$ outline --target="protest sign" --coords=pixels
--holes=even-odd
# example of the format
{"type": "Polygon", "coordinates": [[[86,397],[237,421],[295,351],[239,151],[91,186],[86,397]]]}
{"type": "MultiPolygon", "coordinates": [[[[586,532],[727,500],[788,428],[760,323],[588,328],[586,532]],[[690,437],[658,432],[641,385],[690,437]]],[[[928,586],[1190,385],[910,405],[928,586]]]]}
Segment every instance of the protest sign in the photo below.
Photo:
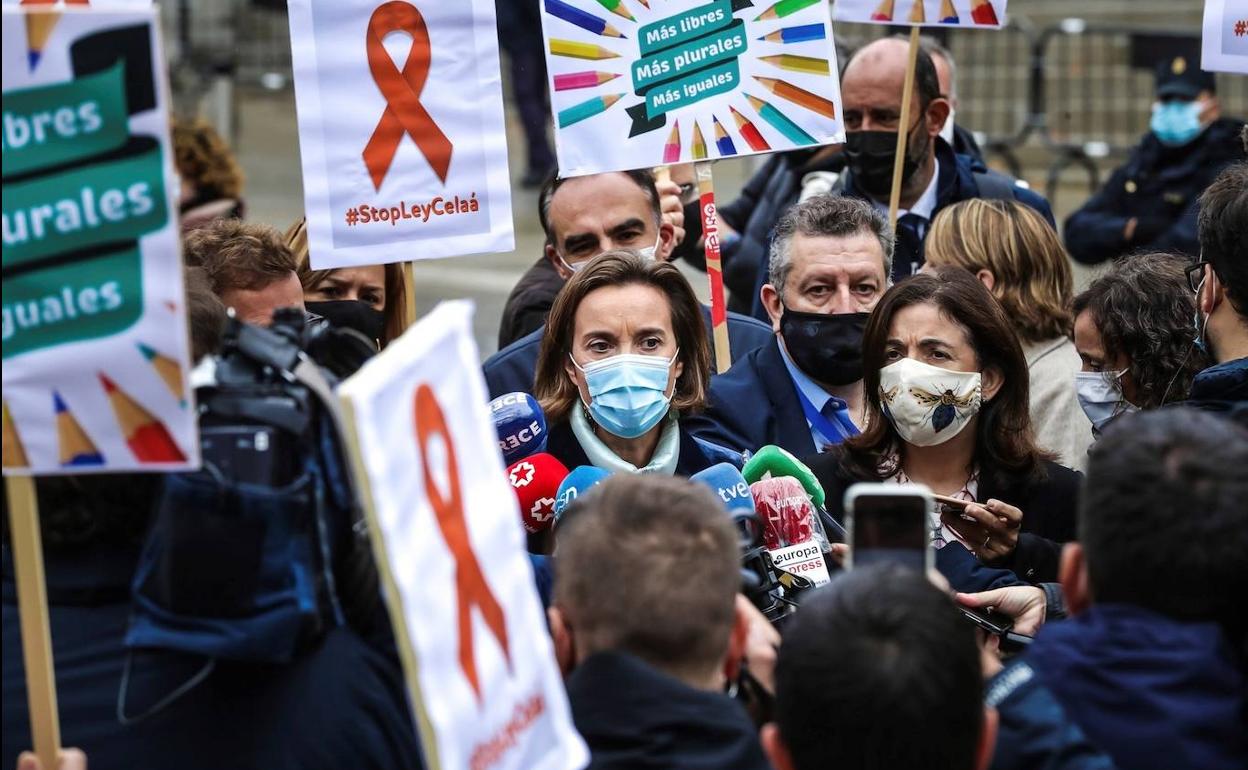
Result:
{"type": "Polygon", "coordinates": [[[1248,74],[1248,3],[1231,0],[1206,0],[1203,21],[1202,48],[1202,69],[1208,71],[1248,74]]]}
{"type": "Polygon", "coordinates": [[[514,241],[494,6],[492,0],[445,2],[394,0],[291,0],[288,8],[311,264],[316,269],[416,260],[513,249],[514,241]]]}
{"type": "Polygon", "coordinates": [[[472,305],[467,301],[443,303],[340,386],[358,476],[363,483],[370,530],[427,762],[431,767],[483,769],[488,768],[580,768],[589,757],[574,728],[525,549],[517,503],[499,453],[471,327],[472,305]]]}
{"type": "Polygon", "coordinates": [[[768,6],[744,0],[678,0],[648,4],[633,0],[544,0],[543,25],[561,175],[572,176],[697,160],[763,153],[843,141],[838,71],[827,4],[813,0],[782,0],[768,6]]]}
{"type": "Polygon", "coordinates": [[[913,26],[989,28],[1000,28],[1006,24],[1006,7],[1008,0],[835,0],[834,17],[836,21],[913,26]]]}
{"type": "Polygon", "coordinates": [[[32,474],[184,469],[198,466],[196,423],[186,383],[189,355],[176,203],[177,183],[168,136],[168,102],[158,25],[154,10],[32,10],[6,5],[3,10],[3,326],[4,474],[32,474]]]}

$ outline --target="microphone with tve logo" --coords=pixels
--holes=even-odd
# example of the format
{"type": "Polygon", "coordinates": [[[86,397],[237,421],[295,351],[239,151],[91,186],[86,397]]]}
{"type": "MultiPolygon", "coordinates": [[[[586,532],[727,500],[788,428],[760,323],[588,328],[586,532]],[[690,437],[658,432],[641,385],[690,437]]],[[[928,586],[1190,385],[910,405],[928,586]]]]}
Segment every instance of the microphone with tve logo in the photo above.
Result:
{"type": "Polygon", "coordinates": [[[731,515],[738,512],[753,513],[755,509],[755,503],[749,485],[741,473],[731,463],[723,462],[690,476],[690,480],[699,482],[709,487],[721,501],[731,515]]]}
{"type": "Polygon", "coordinates": [[[521,459],[546,450],[547,430],[544,414],[538,402],[532,395],[522,392],[513,392],[502,395],[489,403],[493,423],[496,429],[499,446],[506,464],[510,465],[521,459]]]}
{"type": "Polygon", "coordinates": [[[558,460],[551,455],[543,452],[518,460],[507,468],[508,479],[516,495],[524,528],[528,533],[535,534],[547,530],[554,521],[556,499],[560,486],[569,474],[567,468],[558,460]]]}
{"type": "Polygon", "coordinates": [[[568,474],[558,489],[554,506],[554,511],[556,522],[561,517],[565,509],[579,497],[587,493],[594,486],[600,483],[611,475],[606,471],[595,466],[583,465],[576,468],[568,474]]]}

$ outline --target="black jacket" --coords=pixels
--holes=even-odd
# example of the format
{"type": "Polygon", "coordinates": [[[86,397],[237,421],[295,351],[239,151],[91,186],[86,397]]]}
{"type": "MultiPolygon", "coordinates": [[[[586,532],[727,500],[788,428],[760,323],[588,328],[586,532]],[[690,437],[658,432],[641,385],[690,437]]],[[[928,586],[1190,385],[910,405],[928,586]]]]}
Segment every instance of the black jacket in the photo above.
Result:
{"type": "Polygon", "coordinates": [[[1248,427],[1248,357],[1229,361],[1207,368],[1196,375],[1190,388],[1188,400],[1181,404],[1199,409],[1223,414],[1248,427]]]}
{"type": "Polygon", "coordinates": [[[1197,233],[1198,198],[1201,193],[1227,165],[1245,156],[1239,134],[1244,121],[1224,118],[1215,122],[1190,143],[1181,147],[1166,147],[1150,132],[1144,136],[1124,165],[1116,169],[1102,188],[1065,221],[1065,245],[1074,259],[1085,264],[1094,264],[1113,259],[1132,251],[1173,251],[1193,256],[1199,252],[1197,233]],[[1131,217],[1138,220],[1132,240],[1123,238],[1126,223],[1131,217]]]}
{"type": "Polygon", "coordinates": [[[549,260],[542,256],[531,266],[514,286],[503,308],[498,337],[498,348],[501,350],[521,338],[539,329],[544,325],[555,298],[565,282],[549,260]]]}
{"type": "Polygon", "coordinates": [[[742,707],[722,694],[699,690],[664,674],[635,657],[621,652],[602,652],[590,656],[573,671],[566,682],[574,723],[591,751],[589,770],[769,770],[770,766],[763,753],[756,730],[742,707]]]}
{"type": "MultiPolygon", "coordinates": [[[[681,423],[679,427],[680,433],[679,453],[675,476],[688,477],[721,462],[732,460],[717,448],[700,443],[681,423]]],[[[557,459],[570,470],[583,465],[592,465],[572,430],[569,422],[565,420],[549,428],[546,451],[557,459]]]]}
{"type": "MultiPolygon", "coordinates": [[[[1076,517],[1082,474],[1052,462],[1044,461],[1045,478],[1038,480],[1012,480],[999,478],[997,474],[981,472],[977,496],[979,502],[995,498],[1018,508],[1024,513],[1017,548],[1009,557],[989,566],[1013,571],[1018,577],[1030,583],[1057,581],[1061,544],[1076,539],[1076,517]]],[[[856,481],[842,465],[841,452],[831,451],[809,459],[807,463],[825,489],[827,509],[839,522],[844,520],[843,498],[846,489],[856,481]]]]}

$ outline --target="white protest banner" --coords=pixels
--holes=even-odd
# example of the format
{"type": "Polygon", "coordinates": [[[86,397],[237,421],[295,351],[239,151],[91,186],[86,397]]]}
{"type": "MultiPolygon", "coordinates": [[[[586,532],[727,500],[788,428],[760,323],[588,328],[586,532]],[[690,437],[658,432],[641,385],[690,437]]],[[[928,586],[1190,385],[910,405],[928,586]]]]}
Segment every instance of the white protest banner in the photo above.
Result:
{"type": "Polygon", "coordinates": [[[544,0],[543,24],[560,174],[570,176],[791,149],[843,141],[838,71],[827,4],[821,0],[785,0],[755,7],[750,0],[679,0],[645,3],[634,0],[544,0]]]}
{"type": "Polygon", "coordinates": [[[157,17],[153,8],[124,10],[3,6],[3,317],[4,471],[5,475],[187,469],[199,466],[196,421],[186,385],[189,355],[176,200],[179,188],[168,137],[169,108],[157,17]]]}
{"type": "Polygon", "coordinates": [[[1206,71],[1248,74],[1248,3],[1243,0],[1206,0],[1204,9],[1202,43],[1202,59],[1201,68],[1206,71]]]}
{"type": "Polygon", "coordinates": [[[836,0],[834,7],[834,17],[836,21],[913,26],[986,28],[1000,28],[1006,24],[1006,7],[1008,0],[836,0]]]}
{"type": "Polygon", "coordinates": [[[438,2],[431,0],[291,0],[288,8],[311,264],[316,269],[398,262],[514,249],[494,0],[438,2]]]}
{"type": "Polygon", "coordinates": [[[499,453],[471,329],[472,303],[458,301],[443,303],[339,387],[359,477],[364,483],[371,533],[428,765],[437,768],[559,770],[582,767],[589,759],[586,748],[574,728],[525,549],[518,507],[499,453]]]}

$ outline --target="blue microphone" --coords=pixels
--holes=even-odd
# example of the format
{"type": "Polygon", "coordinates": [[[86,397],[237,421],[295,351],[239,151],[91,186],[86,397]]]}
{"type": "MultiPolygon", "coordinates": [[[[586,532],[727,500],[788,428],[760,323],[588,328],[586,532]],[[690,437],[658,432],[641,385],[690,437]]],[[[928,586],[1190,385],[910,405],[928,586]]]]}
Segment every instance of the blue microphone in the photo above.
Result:
{"type": "Polygon", "coordinates": [[[559,487],[555,500],[554,509],[556,524],[566,508],[580,496],[588,492],[590,488],[600,483],[611,475],[606,471],[594,466],[582,465],[574,469],[563,481],[559,487]]]}
{"type": "Polygon", "coordinates": [[[532,395],[522,392],[513,392],[502,395],[490,402],[489,407],[498,438],[498,443],[506,465],[510,466],[517,461],[546,449],[547,429],[544,414],[538,402],[532,395]]]}
{"type": "Polygon", "coordinates": [[[755,504],[749,485],[739,470],[730,463],[723,462],[690,476],[690,480],[699,482],[709,487],[719,498],[730,515],[740,512],[754,514],[755,504]]]}

